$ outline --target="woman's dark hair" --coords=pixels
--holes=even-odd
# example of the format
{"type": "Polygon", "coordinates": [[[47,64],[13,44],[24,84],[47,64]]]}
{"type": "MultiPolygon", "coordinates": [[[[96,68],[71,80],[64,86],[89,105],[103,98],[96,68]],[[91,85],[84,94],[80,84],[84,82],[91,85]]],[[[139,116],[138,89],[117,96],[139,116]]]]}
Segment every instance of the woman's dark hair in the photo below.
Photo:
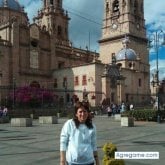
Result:
{"type": "MultiPolygon", "coordinates": [[[[74,116],[73,119],[75,123],[77,129],[79,127],[80,123],[76,115],[77,112],[79,108],[83,108],[88,111],[89,114],[90,112],[89,107],[89,103],[87,102],[77,102],[75,106],[74,116]]],[[[85,125],[90,129],[94,128],[93,127],[92,120],[90,115],[88,115],[88,117],[85,122],[85,125]]]]}

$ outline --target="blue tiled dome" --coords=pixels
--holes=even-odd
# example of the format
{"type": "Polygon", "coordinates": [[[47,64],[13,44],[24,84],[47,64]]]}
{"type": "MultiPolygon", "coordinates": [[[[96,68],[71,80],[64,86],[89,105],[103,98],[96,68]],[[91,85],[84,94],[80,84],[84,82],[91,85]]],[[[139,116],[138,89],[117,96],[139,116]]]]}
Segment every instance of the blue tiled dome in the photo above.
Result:
{"type": "Polygon", "coordinates": [[[133,61],[137,59],[137,56],[134,50],[129,48],[124,48],[122,49],[117,53],[116,58],[117,61],[122,60],[126,60],[133,61]]]}
{"type": "Polygon", "coordinates": [[[0,7],[5,7],[15,10],[21,11],[22,9],[20,4],[15,0],[0,0],[0,7]]]}

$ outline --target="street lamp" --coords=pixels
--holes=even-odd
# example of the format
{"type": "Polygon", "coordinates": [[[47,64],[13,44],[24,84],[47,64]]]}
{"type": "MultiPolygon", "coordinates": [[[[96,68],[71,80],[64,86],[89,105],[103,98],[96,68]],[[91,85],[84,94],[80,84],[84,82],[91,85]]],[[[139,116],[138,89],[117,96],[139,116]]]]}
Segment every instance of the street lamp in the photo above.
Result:
{"type": "Polygon", "coordinates": [[[12,82],[13,86],[13,111],[15,108],[15,85],[16,87],[15,80],[17,79],[13,78],[13,84],[12,82]]]}
{"type": "Polygon", "coordinates": [[[157,31],[151,34],[151,37],[148,42],[148,48],[153,48],[155,49],[156,57],[156,72],[154,77],[151,83],[153,87],[156,87],[156,96],[157,112],[157,122],[160,123],[161,121],[160,105],[158,104],[160,104],[159,101],[160,97],[159,99],[159,62],[158,64],[159,60],[159,47],[162,47],[160,46],[165,45],[165,35],[163,31],[161,30],[157,30],[157,31]],[[163,35],[163,42],[161,43],[160,39],[162,38],[163,35]]]}
{"type": "Polygon", "coordinates": [[[63,85],[63,86],[65,90],[65,97],[64,102],[65,100],[65,107],[67,103],[67,91],[68,83],[66,78],[64,78],[63,85]]]}

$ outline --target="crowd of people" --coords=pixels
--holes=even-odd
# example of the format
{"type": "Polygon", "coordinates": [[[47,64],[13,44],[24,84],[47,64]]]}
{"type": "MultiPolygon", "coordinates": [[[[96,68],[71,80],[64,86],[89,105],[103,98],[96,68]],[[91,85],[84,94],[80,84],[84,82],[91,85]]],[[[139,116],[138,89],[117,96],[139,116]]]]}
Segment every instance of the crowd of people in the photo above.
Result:
{"type": "Polygon", "coordinates": [[[109,115],[107,116],[112,116],[113,115],[122,113],[126,111],[133,110],[134,110],[134,105],[132,103],[130,104],[122,102],[120,105],[115,104],[113,103],[109,105],[105,105],[104,107],[102,104],[101,110],[103,114],[105,112],[109,115]]]}
{"type": "Polygon", "coordinates": [[[8,111],[7,107],[3,106],[5,107],[1,107],[0,105],[0,117],[7,116],[8,111]]]}

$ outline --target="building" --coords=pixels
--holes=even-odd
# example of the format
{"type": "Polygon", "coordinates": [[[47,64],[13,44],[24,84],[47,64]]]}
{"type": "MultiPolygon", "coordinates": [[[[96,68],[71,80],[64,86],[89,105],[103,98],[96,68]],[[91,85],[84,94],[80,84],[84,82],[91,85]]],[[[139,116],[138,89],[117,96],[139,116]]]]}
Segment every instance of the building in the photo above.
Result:
{"type": "Polygon", "coordinates": [[[53,70],[71,66],[78,65],[91,62],[97,53],[72,47],[72,43],[68,40],[68,24],[69,18],[67,12],[64,11],[62,7],[62,0],[58,1],[56,0],[50,1],[48,0],[44,1],[42,9],[38,13],[37,17],[34,18],[34,22],[30,25],[27,15],[17,1],[13,0],[0,0],[0,65],[0,76],[1,94],[1,98],[5,97],[6,94],[3,89],[12,86],[14,82],[17,86],[21,86],[28,85],[34,82],[38,82],[42,87],[49,88],[54,88],[53,85],[55,80],[52,76],[53,70]]]}
{"type": "Polygon", "coordinates": [[[126,102],[134,102],[138,103],[147,102],[149,98],[147,97],[150,95],[149,80],[150,79],[149,74],[150,70],[149,61],[149,57],[147,47],[147,42],[145,25],[144,14],[144,0],[121,0],[123,1],[115,0],[104,0],[104,15],[102,31],[102,37],[99,42],[100,44],[100,55],[99,59],[104,63],[111,63],[114,55],[116,58],[116,62],[120,69],[120,73],[125,79],[121,81],[121,83],[119,86],[120,90],[120,94],[121,95],[117,96],[117,89],[112,89],[108,95],[110,95],[110,98],[119,98],[114,101],[120,103],[122,100],[126,102]]]}
{"type": "Polygon", "coordinates": [[[118,104],[122,102],[147,103],[149,99],[150,92],[149,87],[149,61],[147,47],[147,42],[143,6],[143,0],[125,0],[121,1],[117,0],[104,0],[104,15],[102,32],[102,36],[99,41],[100,47],[100,53],[92,52],[87,49],[74,48],[69,40],[68,33],[69,17],[67,12],[63,9],[62,0],[44,0],[42,8],[34,18],[34,22],[30,24],[26,13],[16,0],[0,0],[0,73],[1,99],[7,96],[4,90],[7,86],[10,87],[14,84],[21,86],[28,85],[36,81],[41,87],[52,89],[58,96],[63,97],[66,103],[71,101],[73,97],[77,97],[81,100],[88,99],[92,106],[97,106],[105,99],[118,104]],[[119,72],[117,76],[112,74],[115,71],[119,72]],[[116,62],[114,63],[113,58],[116,62]]]}

